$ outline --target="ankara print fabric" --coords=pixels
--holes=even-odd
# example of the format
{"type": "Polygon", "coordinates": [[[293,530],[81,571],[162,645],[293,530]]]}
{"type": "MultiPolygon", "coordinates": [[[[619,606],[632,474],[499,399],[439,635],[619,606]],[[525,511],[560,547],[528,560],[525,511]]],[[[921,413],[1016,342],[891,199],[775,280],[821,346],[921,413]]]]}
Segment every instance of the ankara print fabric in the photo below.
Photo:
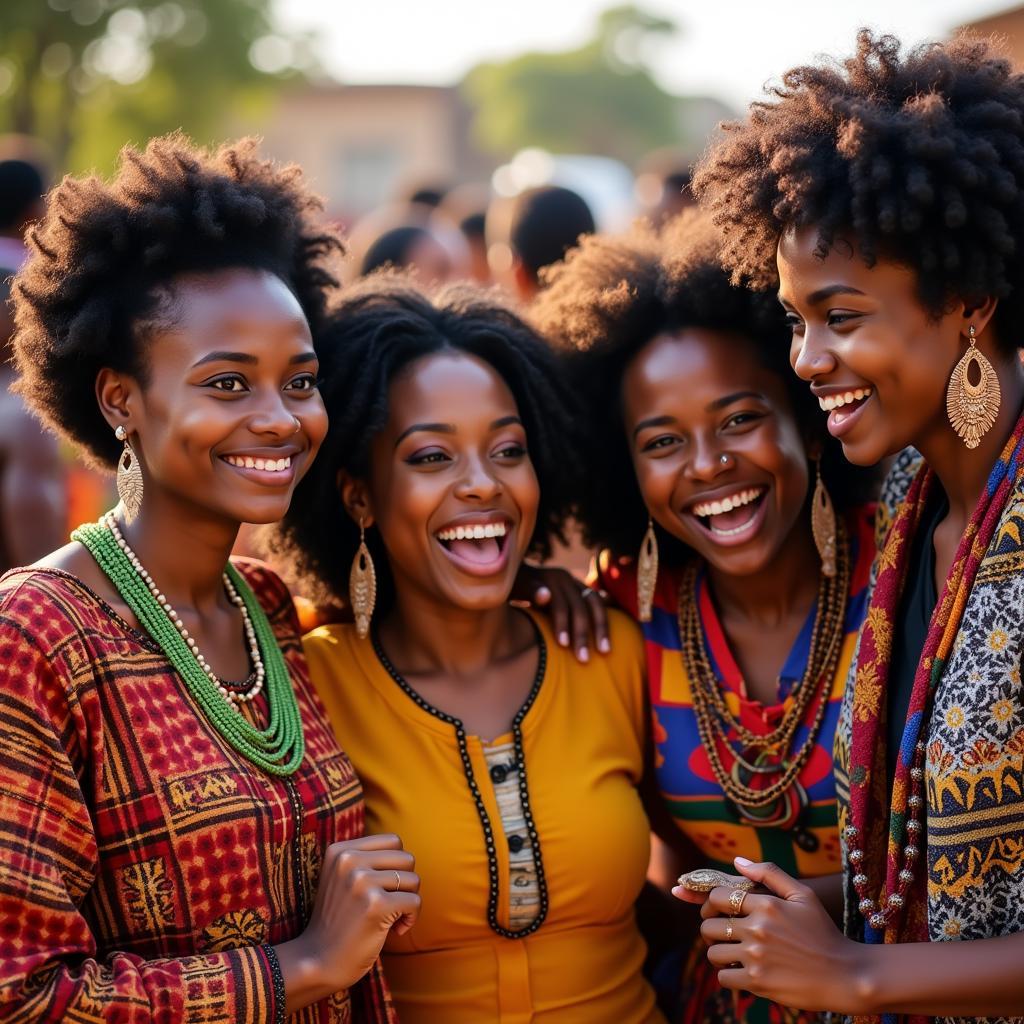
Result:
{"type": "MultiPolygon", "coordinates": [[[[290,595],[277,577],[257,562],[238,562],[270,620],[296,689],[306,737],[306,758],[288,781],[267,777],[226,744],[199,709],[155,642],[128,625],[76,577],[49,570],[13,570],[0,579],[0,1019],[15,1021],[240,1024],[272,1022],[275,1011],[271,974],[260,944],[282,942],[302,932],[315,893],[323,854],[330,843],[363,834],[362,792],[350,764],[337,745],[309,682],[290,595]],[[301,824],[297,829],[291,787],[301,803],[301,824]]],[[[293,1024],[388,1023],[396,1019],[378,966],[358,986],[292,1015],[293,1024]]],[[[265,722],[266,700],[260,694],[249,712],[265,722]]]]}
{"type": "MultiPolygon", "coordinates": [[[[1013,483],[996,528],[975,577],[947,663],[939,681],[930,718],[921,729],[927,745],[925,768],[925,827],[922,841],[927,869],[927,935],[930,941],[954,941],[987,938],[1024,931],[1024,695],[1021,684],[1021,665],[1024,654],[1024,474],[1019,464],[1012,464],[1013,483]]],[[[859,650],[850,674],[838,729],[835,750],[841,826],[848,822],[848,781],[851,769],[850,735],[857,704],[859,650]]],[[[924,462],[918,453],[907,450],[894,462],[881,497],[882,540],[924,462]]],[[[846,867],[846,932],[861,940],[864,927],[846,867]]],[[[986,1019],[992,1024],[1021,1024],[1023,1017],[986,1019]]],[[[935,1018],[952,1023],[963,1018],[935,1018]]]]}

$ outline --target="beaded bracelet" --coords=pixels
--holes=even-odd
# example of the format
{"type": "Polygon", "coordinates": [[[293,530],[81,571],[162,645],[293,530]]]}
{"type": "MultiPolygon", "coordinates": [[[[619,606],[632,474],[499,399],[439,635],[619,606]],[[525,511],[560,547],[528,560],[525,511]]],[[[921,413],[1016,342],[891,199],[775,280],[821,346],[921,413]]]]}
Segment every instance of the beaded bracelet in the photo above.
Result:
{"type": "Polygon", "coordinates": [[[261,948],[266,957],[271,974],[274,1004],[273,1024],[285,1024],[286,1016],[286,996],[285,983],[276,952],[273,946],[265,943],[261,948]]]}

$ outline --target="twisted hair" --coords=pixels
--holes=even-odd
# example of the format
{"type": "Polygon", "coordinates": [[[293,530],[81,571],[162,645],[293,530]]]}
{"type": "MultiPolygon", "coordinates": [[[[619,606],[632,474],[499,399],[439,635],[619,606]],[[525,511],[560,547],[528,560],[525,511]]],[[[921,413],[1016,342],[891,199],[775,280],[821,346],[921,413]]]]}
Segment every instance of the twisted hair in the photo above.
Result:
{"type": "Polygon", "coordinates": [[[693,188],[725,233],[723,259],[737,277],[764,288],[777,284],[775,261],[779,238],[789,227],[814,227],[822,255],[840,236],[852,243],[867,266],[888,258],[915,271],[921,303],[936,316],[951,297],[975,301],[992,295],[1000,300],[994,320],[1000,342],[1008,351],[1017,348],[1024,319],[1020,282],[1024,273],[1024,80],[988,41],[961,34],[949,42],[924,45],[904,53],[897,38],[862,30],[858,34],[856,52],[848,59],[792,68],[770,92],[774,99],[753,104],[747,121],[728,125],[725,139],[701,162],[693,188]]]}
{"type": "MultiPolygon", "coordinates": [[[[370,443],[389,421],[389,385],[404,368],[424,356],[448,352],[468,352],[491,366],[512,392],[526,431],[530,456],[539,482],[540,504],[530,552],[547,557],[554,539],[559,538],[577,486],[571,455],[577,422],[572,396],[564,385],[553,353],[536,333],[492,294],[466,285],[450,286],[431,295],[400,274],[379,272],[344,288],[318,341],[321,366],[321,392],[330,416],[329,430],[316,461],[296,489],[290,509],[278,527],[264,536],[268,547],[287,563],[304,591],[323,603],[345,599],[349,569],[359,543],[359,530],[342,507],[336,483],[339,469],[364,480],[371,474],[370,443]]],[[[377,568],[381,600],[386,606],[394,591],[378,531],[369,531],[366,539],[377,568]]]]}
{"type": "Polygon", "coordinates": [[[20,377],[18,391],[47,424],[77,445],[97,466],[115,466],[120,448],[99,409],[93,388],[99,370],[110,367],[146,383],[146,346],[153,329],[173,320],[172,284],[178,275],[234,268],[262,269],[280,277],[294,292],[314,332],[324,315],[326,288],[336,283],[329,260],[342,250],[339,238],[315,219],[322,203],[306,189],[297,166],[279,167],[258,157],[255,140],[247,139],[212,152],[197,149],[178,133],[152,140],[142,153],[128,146],[122,151],[119,171],[109,184],[97,178],[66,178],[49,196],[46,218],[29,235],[31,255],[15,281],[15,358],[20,377]]]}
{"type": "MultiPolygon", "coordinates": [[[[561,353],[569,380],[583,408],[582,428],[577,433],[583,480],[576,511],[588,544],[619,556],[636,555],[649,517],[637,480],[622,416],[621,382],[631,361],[657,336],[697,327],[747,339],[763,365],[782,378],[804,437],[822,445],[822,474],[836,507],[845,508],[868,499],[873,491],[874,475],[845,463],[839,444],[827,434],[823,417],[807,387],[797,380],[788,363],[789,331],[774,293],[736,286],[720,263],[721,238],[706,215],[688,210],[658,233],[650,226],[639,226],[626,237],[589,236],[559,265],[547,271],[547,285],[532,309],[535,322],[561,353]]],[[[657,527],[660,552],[668,563],[677,563],[687,556],[689,548],[657,527]]]]}

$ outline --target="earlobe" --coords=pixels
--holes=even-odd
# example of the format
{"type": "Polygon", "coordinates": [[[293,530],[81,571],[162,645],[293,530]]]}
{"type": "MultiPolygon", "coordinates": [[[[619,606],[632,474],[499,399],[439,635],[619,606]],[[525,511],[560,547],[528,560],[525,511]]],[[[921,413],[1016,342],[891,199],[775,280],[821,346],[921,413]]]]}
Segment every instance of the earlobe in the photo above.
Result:
{"type": "Polygon", "coordinates": [[[340,469],[337,474],[336,485],[343,507],[354,523],[361,523],[368,529],[374,522],[374,515],[368,489],[365,482],[352,476],[346,469],[340,469]]]}

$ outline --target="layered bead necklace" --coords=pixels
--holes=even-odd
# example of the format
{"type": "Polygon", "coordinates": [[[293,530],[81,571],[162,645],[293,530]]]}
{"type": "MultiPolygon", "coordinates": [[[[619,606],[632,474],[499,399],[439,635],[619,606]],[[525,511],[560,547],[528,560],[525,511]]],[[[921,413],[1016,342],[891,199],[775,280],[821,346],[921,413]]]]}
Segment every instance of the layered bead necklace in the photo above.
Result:
{"type": "MultiPolygon", "coordinates": [[[[765,734],[752,733],[729,709],[708,655],[698,602],[698,566],[690,563],[683,575],[680,590],[678,617],[684,667],[690,684],[699,735],[715,777],[727,797],[742,811],[747,811],[748,824],[759,825],[755,812],[778,801],[796,782],[813,749],[823,720],[842,647],[850,573],[850,550],[843,523],[837,523],[837,572],[831,577],[821,574],[815,619],[807,662],[803,675],[793,692],[792,701],[776,728],[765,734]],[[763,788],[749,786],[738,776],[740,767],[754,777],[772,774],[779,778],[763,788]],[[816,706],[801,748],[792,750],[794,735],[816,700],[816,706]],[[733,764],[727,766],[719,746],[724,746],[733,764]],[[769,765],[750,760],[752,751],[755,758],[768,758],[769,765]],[[734,745],[733,735],[741,746],[734,745]]],[[[762,824],[775,824],[770,818],[762,824]]]]}
{"type": "Polygon", "coordinates": [[[255,670],[242,688],[234,687],[216,676],[181,620],[123,536],[111,511],[95,523],[82,525],[71,536],[87,548],[151,637],[155,640],[220,735],[237,752],[270,775],[287,777],[295,772],[304,757],[304,739],[300,714],[287,667],[268,619],[248,584],[229,562],[222,579],[228,597],[242,615],[248,650],[255,670]],[[241,714],[240,708],[266,689],[269,722],[266,729],[258,729],[241,714]]]}

